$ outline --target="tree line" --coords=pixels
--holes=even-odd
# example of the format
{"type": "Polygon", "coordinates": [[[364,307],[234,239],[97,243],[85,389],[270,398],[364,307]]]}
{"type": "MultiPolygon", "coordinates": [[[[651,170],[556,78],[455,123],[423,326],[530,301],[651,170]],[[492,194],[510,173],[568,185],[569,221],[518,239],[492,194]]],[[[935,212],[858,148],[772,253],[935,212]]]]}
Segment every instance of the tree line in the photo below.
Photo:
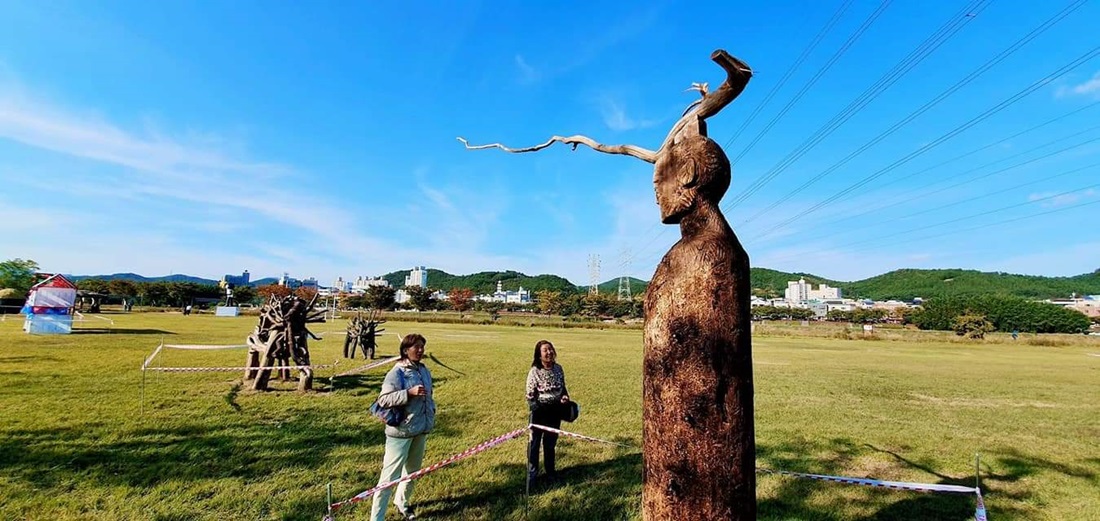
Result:
{"type": "Polygon", "coordinates": [[[987,329],[991,331],[1010,332],[1015,331],[1037,333],[1082,333],[1089,329],[1090,319],[1082,313],[1056,305],[1003,295],[982,295],[978,296],[943,297],[934,298],[924,302],[922,308],[912,313],[908,319],[920,329],[939,330],[973,331],[977,329],[987,329]],[[984,326],[983,321],[988,321],[988,329],[984,326]]]}

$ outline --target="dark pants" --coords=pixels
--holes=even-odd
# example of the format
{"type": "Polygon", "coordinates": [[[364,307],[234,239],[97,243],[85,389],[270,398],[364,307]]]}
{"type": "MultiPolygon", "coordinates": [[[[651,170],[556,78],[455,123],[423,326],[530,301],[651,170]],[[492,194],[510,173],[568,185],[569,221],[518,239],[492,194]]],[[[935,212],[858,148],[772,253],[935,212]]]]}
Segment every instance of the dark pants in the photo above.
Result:
{"type": "MultiPolygon", "coordinates": [[[[528,448],[528,472],[529,476],[537,475],[539,466],[539,447],[541,443],[545,458],[545,469],[547,474],[553,474],[555,470],[555,448],[558,438],[558,434],[549,432],[532,427],[528,448]]],[[[530,423],[556,428],[560,428],[561,422],[560,410],[557,404],[544,404],[535,409],[531,414],[530,423]]]]}

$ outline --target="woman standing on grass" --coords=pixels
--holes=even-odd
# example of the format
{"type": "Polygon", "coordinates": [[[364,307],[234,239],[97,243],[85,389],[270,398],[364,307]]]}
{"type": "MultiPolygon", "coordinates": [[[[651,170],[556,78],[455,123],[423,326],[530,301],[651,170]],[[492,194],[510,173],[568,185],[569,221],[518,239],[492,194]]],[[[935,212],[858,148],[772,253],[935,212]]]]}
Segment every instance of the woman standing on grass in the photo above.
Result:
{"type": "MultiPolygon", "coordinates": [[[[385,376],[378,402],[381,407],[402,407],[406,415],[400,425],[394,426],[387,425],[385,429],[386,439],[385,451],[379,484],[391,481],[420,470],[423,460],[427,435],[434,426],[436,409],[432,394],[432,384],[431,373],[421,361],[427,340],[422,336],[414,333],[404,337],[400,344],[400,358],[385,376]]],[[[413,491],[414,481],[407,481],[397,485],[394,503],[399,513],[407,520],[415,520],[413,509],[408,502],[413,491]]],[[[393,488],[377,492],[372,500],[371,519],[375,521],[384,521],[388,502],[393,488]]]]}
{"type": "MultiPolygon", "coordinates": [[[[563,368],[556,361],[556,350],[549,340],[540,340],[535,345],[532,363],[526,382],[526,398],[530,411],[530,423],[556,428],[560,428],[563,409],[569,400],[563,368]]],[[[533,486],[539,470],[539,448],[541,443],[544,452],[546,476],[548,480],[556,480],[555,457],[555,446],[559,435],[532,427],[528,449],[528,467],[527,484],[529,488],[533,486]]]]}

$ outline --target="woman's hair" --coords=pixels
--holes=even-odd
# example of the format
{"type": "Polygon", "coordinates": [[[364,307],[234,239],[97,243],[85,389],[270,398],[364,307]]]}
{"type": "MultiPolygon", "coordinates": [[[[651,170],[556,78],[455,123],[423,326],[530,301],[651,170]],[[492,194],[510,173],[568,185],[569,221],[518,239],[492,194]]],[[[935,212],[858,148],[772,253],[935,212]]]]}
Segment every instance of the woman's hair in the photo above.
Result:
{"type": "Polygon", "coordinates": [[[422,335],[415,333],[411,333],[402,338],[399,349],[400,360],[403,360],[407,359],[407,351],[418,344],[423,346],[426,345],[426,339],[422,335]]]}
{"type": "Polygon", "coordinates": [[[532,367],[542,367],[541,356],[541,347],[544,345],[548,345],[552,348],[554,348],[553,344],[548,340],[540,340],[535,344],[532,365],[532,367]]]}

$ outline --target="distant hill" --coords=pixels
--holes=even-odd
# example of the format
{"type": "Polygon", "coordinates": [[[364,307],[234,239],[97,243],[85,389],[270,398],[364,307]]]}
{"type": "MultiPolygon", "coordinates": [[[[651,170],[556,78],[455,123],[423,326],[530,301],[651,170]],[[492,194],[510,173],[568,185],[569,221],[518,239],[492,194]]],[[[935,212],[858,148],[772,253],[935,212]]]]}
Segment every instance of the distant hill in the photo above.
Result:
{"type": "Polygon", "coordinates": [[[175,274],[166,276],[152,277],[146,277],[132,273],[117,273],[108,275],[66,275],[66,277],[75,282],[82,280],[94,278],[108,281],[113,280],[128,280],[136,282],[189,282],[206,285],[217,284],[219,281],[180,274],[175,274]]]}
{"type": "Polygon", "coordinates": [[[901,269],[859,281],[838,284],[845,296],[872,298],[876,300],[896,299],[929,298],[939,296],[953,296],[987,294],[998,294],[1037,299],[1056,298],[1068,298],[1072,294],[1100,294],[1100,270],[1072,277],[1050,277],[956,269],[901,269]]]}
{"type": "MultiPolygon", "coordinates": [[[[636,278],[628,277],[631,295],[637,297],[643,295],[649,282],[636,278]]],[[[598,285],[599,292],[617,295],[619,287],[619,278],[614,278],[598,285]]],[[[584,286],[577,289],[581,291],[587,291],[588,287],[584,286]]]]}
{"type": "Polygon", "coordinates": [[[280,279],[275,277],[268,277],[264,278],[250,281],[250,285],[258,287],[267,285],[276,284],[278,283],[280,279]]]}
{"type": "MultiPolygon", "coordinates": [[[[802,278],[815,285],[822,284],[841,288],[843,296],[851,298],[892,299],[909,300],[915,297],[930,298],[940,296],[982,295],[997,294],[1039,299],[1068,297],[1072,294],[1100,294],[1100,271],[1069,277],[1050,277],[956,269],[901,269],[866,279],[850,282],[838,281],[808,273],[790,273],[764,268],[752,268],[750,277],[754,295],[782,298],[788,282],[802,278]]],[[[546,289],[569,293],[587,291],[587,286],[576,286],[566,279],[553,274],[529,275],[515,271],[488,271],[465,275],[456,275],[428,268],[429,287],[446,291],[456,288],[469,288],[480,294],[495,292],[497,279],[502,281],[504,290],[528,289],[533,292],[546,289]]],[[[140,282],[176,281],[203,284],[218,284],[215,280],[179,274],[157,277],[146,277],[132,273],[118,273],[109,275],[84,275],[68,276],[75,281],[91,278],[108,280],[125,279],[140,282]]],[[[396,288],[403,287],[407,269],[386,274],[382,277],[396,288]]],[[[601,293],[617,294],[619,282],[617,276],[598,285],[601,293]]],[[[644,294],[648,281],[630,277],[632,295],[639,296],[644,294]]],[[[251,281],[256,286],[277,283],[277,278],[270,277],[251,281]]]]}

